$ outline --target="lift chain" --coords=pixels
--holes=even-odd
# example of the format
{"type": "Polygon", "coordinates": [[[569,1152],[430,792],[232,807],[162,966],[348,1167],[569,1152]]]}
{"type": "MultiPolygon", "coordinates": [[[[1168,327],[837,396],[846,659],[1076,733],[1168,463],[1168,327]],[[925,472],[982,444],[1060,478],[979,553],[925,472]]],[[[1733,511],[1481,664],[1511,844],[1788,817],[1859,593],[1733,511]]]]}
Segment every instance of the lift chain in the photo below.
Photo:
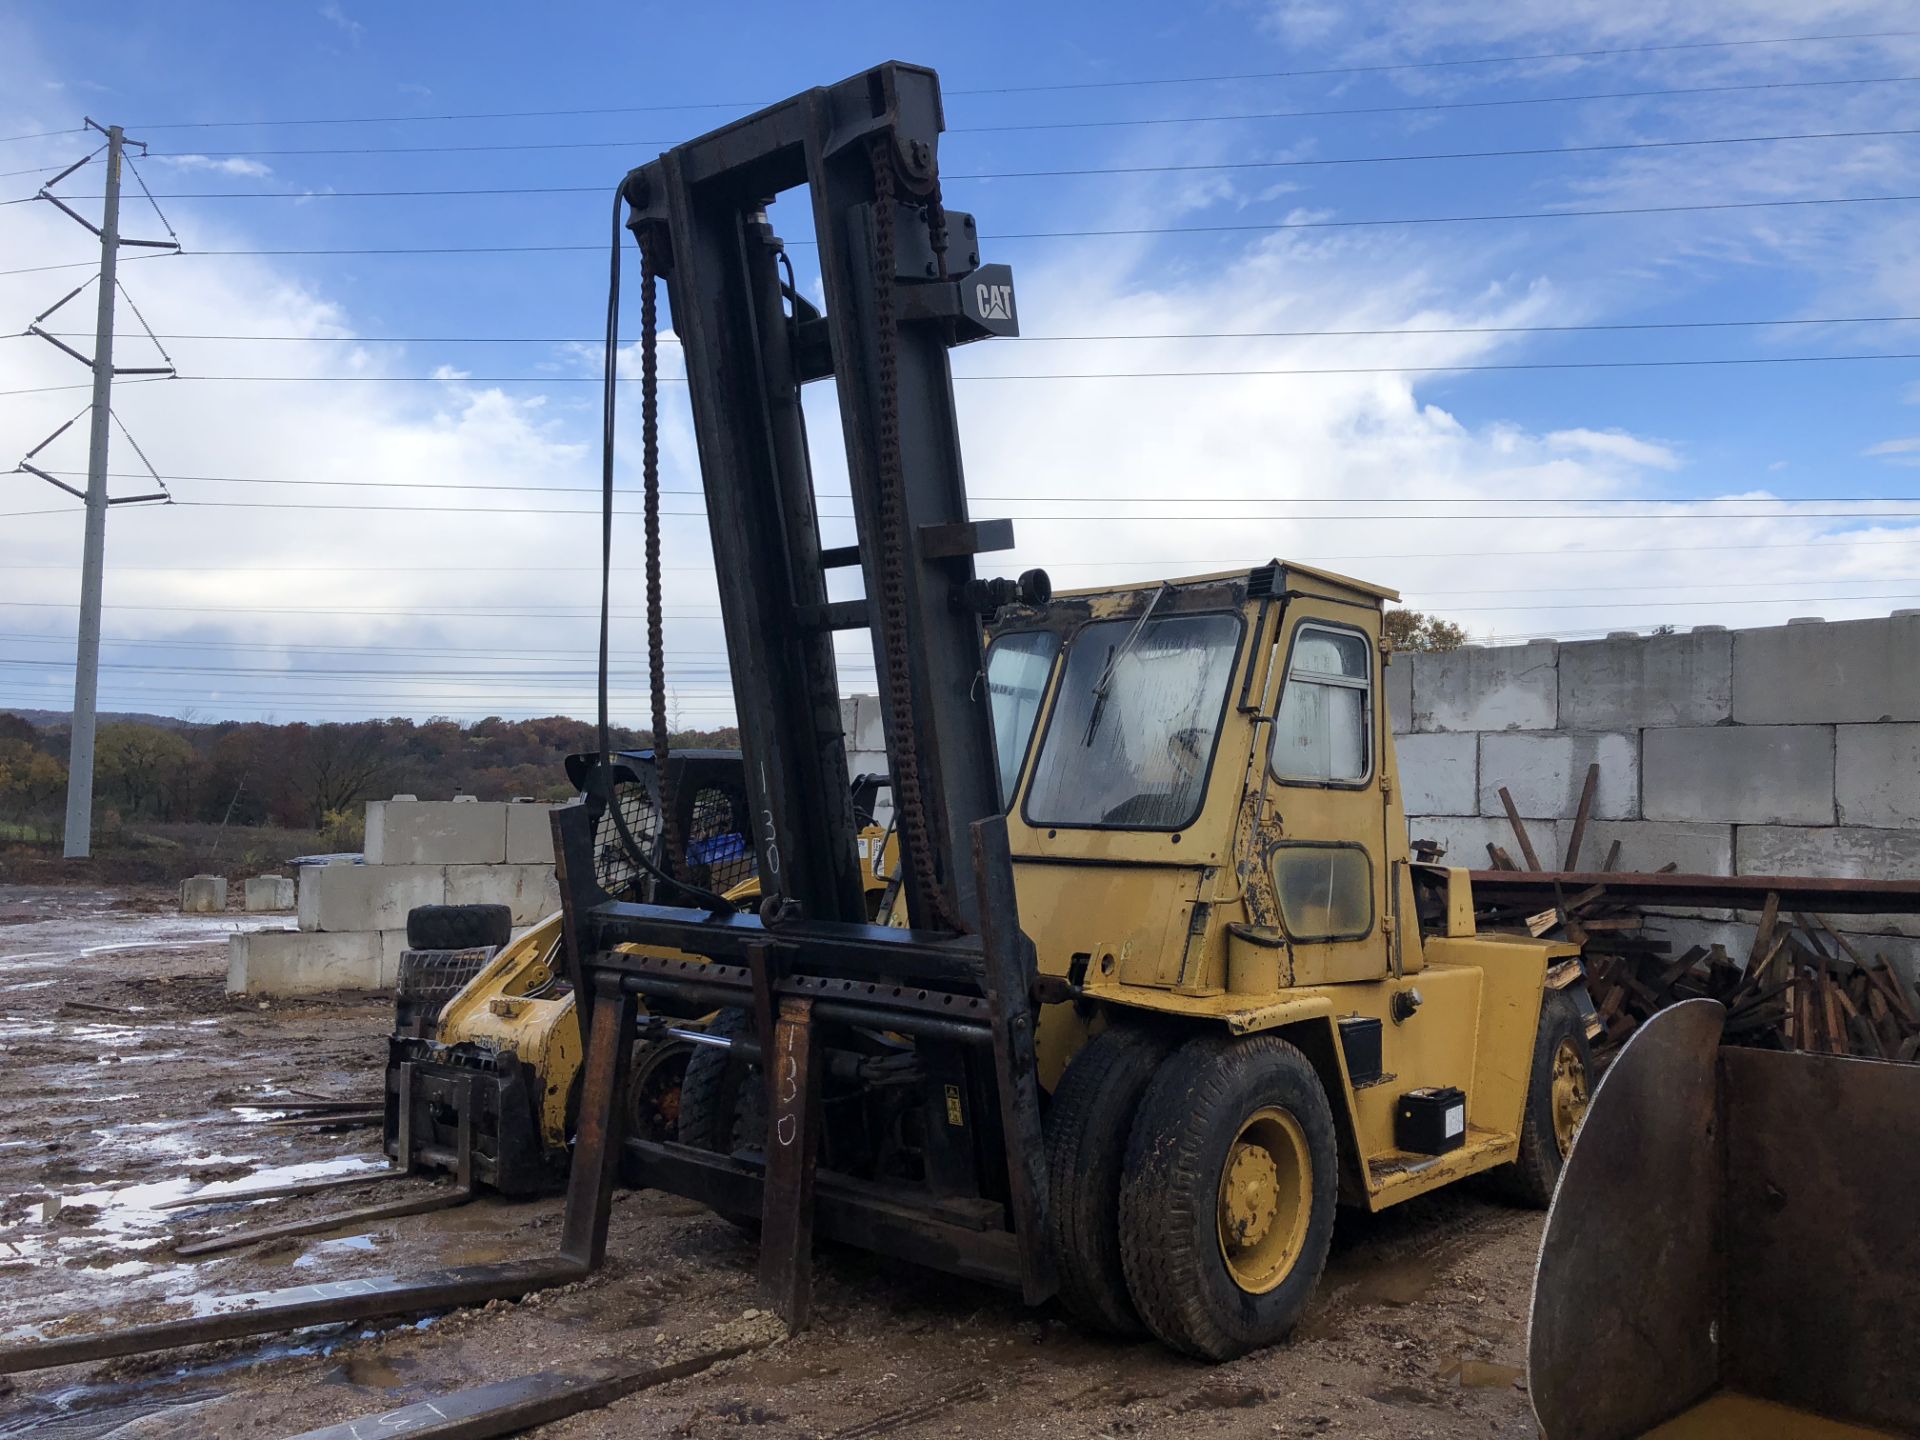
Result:
{"type": "Polygon", "coordinates": [[[670,760],[665,678],[659,500],[659,466],[657,344],[657,278],[653,254],[643,239],[640,246],[641,270],[641,299],[642,427],[646,593],[653,762],[658,782],[666,871],[673,876],[685,875],[684,850],[670,760]]]}
{"type": "Polygon", "coordinates": [[[912,703],[905,565],[910,549],[903,504],[904,483],[897,392],[895,173],[891,136],[875,136],[870,150],[875,187],[873,275],[878,392],[877,435],[880,528],[879,549],[885,702],[887,706],[900,835],[917,890],[931,912],[924,919],[943,929],[963,929],[950,909],[935,869],[920,769],[919,740],[912,703]]]}

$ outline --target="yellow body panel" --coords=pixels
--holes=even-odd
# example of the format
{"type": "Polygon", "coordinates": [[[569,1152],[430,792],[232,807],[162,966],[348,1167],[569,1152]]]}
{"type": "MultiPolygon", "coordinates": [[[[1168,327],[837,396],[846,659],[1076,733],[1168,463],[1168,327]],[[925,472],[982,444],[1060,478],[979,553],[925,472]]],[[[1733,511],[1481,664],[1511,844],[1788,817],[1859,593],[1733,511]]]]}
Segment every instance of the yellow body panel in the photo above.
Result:
{"type": "Polygon", "coordinates": [[[1036,944],[1041,973],[1066,976],[1080,985],[1080,1003],[1044,1007],[1036,1034],[1041,1083],[1052,1089],[1081,1045],[1121,1010],[1243,1034],[1273,1031],[1295,1042],[1318,1066],[1338,1120],[1361,1162],[1343,1185],[1343,1200],[1377,1209],[1515,1158],[1548,966],[1573,947],[1517,937],[1476,935],[1467,872],[1445,874],[1445,912],[1432,937],[1421,934],[1385,694],[1382,604],[1393,592],[1291,563],[1280,568],[1269,595],[1250,594],[1245,573],[1057,596],[1050,621],[1064,629],[1068,646],[1079,623],[1176,614],[1239,612],[1242,635],[1199,812],[1182,831],[1030,823],[1023,802],[1060,697],[1062,661],[1042,702],[1008,824],[1023,928],[1036,944]],[[1302,624],[1365,636],[1370,672],[1364,679],[1368,724],[1365,778],[1342,783],[1282,781],[1267,760],[1302,624]],[[1284,846],[1363,851],[1368,922],[1321,941],[1334,911],[1281,891],[1273,866],[1284,846]],[[1466,1143],[1442,1156],[1406,1154],[1393,1143],[1398,1096],[1429,1086],[1459,1088],[1469,1097],[1466,1143]],[[1381,1021],[1383,1078],[1353,1087],[1336,1023],[1349,1016],[1381,1021]],[[1395,996],[1417,990],[1419,1005],[1395,1020],[1395,996]]]}

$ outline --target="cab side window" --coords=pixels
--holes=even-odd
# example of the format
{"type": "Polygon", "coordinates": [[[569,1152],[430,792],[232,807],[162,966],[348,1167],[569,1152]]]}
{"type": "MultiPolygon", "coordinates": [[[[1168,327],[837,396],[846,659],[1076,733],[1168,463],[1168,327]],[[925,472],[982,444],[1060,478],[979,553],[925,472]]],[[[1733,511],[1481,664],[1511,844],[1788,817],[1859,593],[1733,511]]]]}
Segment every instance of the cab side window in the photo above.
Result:
{"type": "Polygon", "coordinates": [[[1372,769],[1373,695],[1371,644],[1363,632],[1309,622],[1295,629],[1285,685],[1273,733],[1269,760],[1275,777],[1284,782],[1319,784],[1361,784],[1370,778],[1372,769]]]}

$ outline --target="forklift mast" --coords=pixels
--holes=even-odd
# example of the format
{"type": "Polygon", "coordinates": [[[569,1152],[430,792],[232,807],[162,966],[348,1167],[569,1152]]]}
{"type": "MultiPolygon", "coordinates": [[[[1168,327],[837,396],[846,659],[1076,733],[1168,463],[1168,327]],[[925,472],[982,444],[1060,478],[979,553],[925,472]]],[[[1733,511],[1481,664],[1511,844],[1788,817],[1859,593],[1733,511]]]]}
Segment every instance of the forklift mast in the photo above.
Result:
{"type": "Polygon", "coordinates": [[[999,811],[976,596],[991,605],[992,588],[974,584],[972,555],[1011,544],[1011,525],[969,522],[947,351],[950,344],[1016,331],[1010,270],[980,265],[972,217],[942,209],[935,156],[943,119],[936,74],[897,62],[804,94],[671,150],[631,174],[623,190],[648,265],[666,277],[674,326],[685,360],[762,878],[774,908],[819,920],[865,920],[832,640],[835,630],[869,630],[878,667],[910,922],[920,929],[975,930],[979,903],[968,858],[968,826],[999,811]],[[822,547],[801,399],[804,384],[835,379],[858,543],[822,547]],[[807,187],[825,302],[823,314],[798,293],[768,206],[782,191],[807,187]],[[828,600],[828,573],[859,569],[865,599],[828,600]]]}

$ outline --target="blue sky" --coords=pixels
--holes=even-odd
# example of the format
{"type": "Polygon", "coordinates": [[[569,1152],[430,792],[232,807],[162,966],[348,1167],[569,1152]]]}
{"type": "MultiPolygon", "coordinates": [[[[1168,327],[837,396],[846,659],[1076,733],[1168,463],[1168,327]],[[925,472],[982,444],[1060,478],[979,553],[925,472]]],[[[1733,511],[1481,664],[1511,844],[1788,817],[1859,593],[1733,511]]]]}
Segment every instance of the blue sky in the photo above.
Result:
{"type": "MultiPolygon", "coordinates": [[[[1281,554],[1391,583],[1486,638],[1874,614],[1920,604],[1920,504],[1846,498],[1920,495],[1920,360],[1779,363],[1786,357],[1920,353],[1920,324],[1831,321],[1920,315],[1920,202],[1774,204],[1920,194],[1917,124],[1920,37],[1736,43],[1920,28],[1909,6],[1878,0],[1384,4],[978,7],[963,14],[893,7],[461,7],[189,4],[101,16],[31,3],[0,19],[0,134],[66,129],[90,113],[150,143],[141,171],[191,254],[126,265],[128,294],[162,335],[293,338],[164,341],[184,375],[310,378],[182,381],[122,390],[116,409],[182,504],[112,515],[103,705],[218,717],[588,712],[597,352],[608,192],[628,166],[754,105],[894,57],[936,66],[948,90],[947,200],[978,215],[988,255],[1015,265],[1027,337],[955,356],[975,513],[1015,515],[1022,543],[1008,565],[1046,564],[1063,586],[1215,568],[1281,554]],[[542,245],[587,247],[534,254],[296,255],[203,253],[542,245]],[[1593,362],[1740,358],[1768,363],[1670,368],[1477,369],[1593,362]],[[354,197],[339,192],[538,188],[571,193],[354,197]],[[1739,320],[1822,321],[1766,327],[1556,329],[1739,320]],[[1541,219],[1386,225],[1349,222],[1517,214],[1541,219]],[[1563,219],[1565,211],[1742,207],[1563,219]],[[1516,149],[1558,153],[1382,161],[1516,149]]],[[[78,508],[30,476],[6,476],[0,496],[0,705],[66,705],[80,538],[78,508]]],[[[694,494],[670,500],[669,636],[683,721],[723,720],[728,704],[703,519],[694,494]]],[[[1,269],[86,261],[89,237],[43,203],[0,207],[1,269]]],[[[74,413],[84,392],[0,396],[0,465],[74,413]]],[[[79,367],[37,339],[0,339],[0,390],[79,383],[79,367]]],[[[0,276],[0,330],[13,330],[85,277],[84,269],[0,276]]],[[[78,134],[0,144],[0,171],[61,165],[85,152],[78,134]]],[[[669,405],[667,487],[698,491],[684,415],[669,405]]],[[[843,494],[826,394],[813,424],[823,497],[843,494]]],[[[617,692],[639,713],[641,623],[628,620],[617,692]]],[[[122,309],[122,361],[146,363],[137,320],[122,309]]],[[[872,658],[846,649],[844,688],[864,689],[872,658]]],[[[78,429],[40,458],[81,469],[78,429]]],[[[621,575],[616,603],[638,616],[638,571],[621,575]]],[[[127,207],[129,233],[160,234],[143,201],[127,207]]],[[[97,165],[63,183],[65,195],[97,195],[97,165]]],[[[137,457],[121,442],[112,467],[136,490],[137,457]]],[[[12,174],[0,198],[31,195],[37,175],[12,174]]],[[[638,520],[621,537],[638,567],[638,520]]]]}

